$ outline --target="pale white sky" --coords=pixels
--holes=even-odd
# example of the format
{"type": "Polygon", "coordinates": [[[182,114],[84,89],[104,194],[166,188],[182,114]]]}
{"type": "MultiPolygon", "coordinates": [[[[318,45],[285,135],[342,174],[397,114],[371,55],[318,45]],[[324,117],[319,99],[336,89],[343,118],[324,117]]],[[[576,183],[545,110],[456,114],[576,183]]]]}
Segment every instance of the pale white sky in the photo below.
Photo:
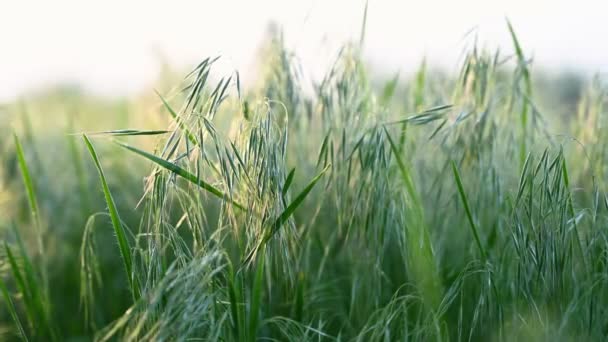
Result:
{"type": "MultiPolygon", "coordinates": [[[[13,99],[25,90],[63,81],[82,83],[88,89],[104,94],[117,94],[145,90],[155,78],[159,69],[159,50],[176,66],[188,66],[210,55],[221,54],[227,68],[238,68],[246,77],[255,51],[271,18],[283,26],[288,46],[299,55],[305,67],[313,74],[320,72],[335,55],[337,49],[346,39],[358,39],[365,0],[322,0],[300,1],[278,0],[242,1],[156,1],[0,0],[0,101],[13,99]]],[[[490,47],[500,46],[505,53],[512,51],[504,16],[511,19],[527,54],[534,56],[535,64],[550,68],[568,67],[589,72],[608,72],[608,0],[516,0],[502,1],[480,0],[369,0],[365,55],[374,63],[386,67],[387,71],[411,71],[425,55],[433,63],[452,69],[463,47],[463,35],[476,27],[480,40],[490,47]]]]}

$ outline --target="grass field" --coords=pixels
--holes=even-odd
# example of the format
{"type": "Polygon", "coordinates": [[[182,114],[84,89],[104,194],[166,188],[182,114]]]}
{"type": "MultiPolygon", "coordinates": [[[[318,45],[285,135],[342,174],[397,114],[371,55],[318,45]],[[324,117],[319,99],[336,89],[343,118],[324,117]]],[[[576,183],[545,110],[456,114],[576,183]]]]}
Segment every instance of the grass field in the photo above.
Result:
{"type": "Polygon", "coordinates": [[[214,72],[215,58],[204,59],[185,79],[172,73],[143,95],[122,99],[98,98],[68,87],[36,93],[1,108],[0,135],[0,245],[1,339],[42,341],[173,340],[458,341],[605,340],[608,336],[608,199],[604,181],[608,175],[607,89],[600,79],[592,79],[570,98],[540,81],[511,27],[513,45],[498,54],[474,46],[464,52],[459,73],[436,72],[424,63],[413,77],[398,75],[385,81],[367,68],[356,45],[346,45],[323,80],[310,87],[296,58],[284,48],[280,35],[270,37],[260,59],[258,81],[244,90],[238,73],[223,75],[214,72]]]}

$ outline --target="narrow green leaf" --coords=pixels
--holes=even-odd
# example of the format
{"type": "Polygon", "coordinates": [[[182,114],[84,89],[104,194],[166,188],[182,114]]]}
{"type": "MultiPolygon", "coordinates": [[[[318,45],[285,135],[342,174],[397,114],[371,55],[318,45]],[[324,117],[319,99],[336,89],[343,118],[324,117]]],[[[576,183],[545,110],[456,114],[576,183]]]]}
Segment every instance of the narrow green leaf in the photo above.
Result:
{"type": "MultiPolygon", "coordinates": [[[[15,133],[14,140],[19,166],[21,170],[22,175],[22,179],[27,193],[28,201],[31,211],[33,219],[37,228],[40,229],[39,224],[39,211],[36,198],[36,195],[32,180],[25,158],[22,146],[16,134],[15,133]]],[[[38,231],[39,235],[42,232],[38,231]]],[[[42,254],[42,249],[40,251],[42,254]]],[[[39,246],[40,248],[43,246],[39,246]]]]}
{"type": "Polygon", "coordinates": [[[233,328],[235,336],[235,340],[240,340],[240,331],[239,327],[240,323],[238,305],[239,307],[239,302],[237,299],[236,291],[234,281],[234,276],[233,274],[228,284],[229,286],[229,294],[231,314],[232,318],[233,328]]]}
{"type": "Polygon", "coordinates": [[[115,141],[116,144],[141,156],[170,171],[190,182],[197,185],[215,196],[230,203],[237,208],[246,211],[246,208],[242,205],[233,200],[227,195],[212,185],[206,182],[184,169],[171,162],[144,151],[128,145],[121,142],[115,141]]]}
{"type": "Polygon", "coordinates": [[[488,258],[485,250],[482,245],[479,237],[478,230],[473,218],[469,205],[468,199],[463,187],[460,175],[456,165],[452,159],[451,163],[454,176],[464,208],[474,236],[477,245],[484,261],[488,258]]]}
{"type": "Polygon", "coordinates": [[[310,182],[298,195],[282,213],[276,220],[272,226],[271,234],[264,239],[268,241],[275,232],[279,229],[282,224],[286,222],[304,200],[309,193],[314,187],[324,174],[331,166],[329,163],[318,175],[313,178],[310,182]]]}
{"type": "Polygon", "coordinates": [[[368,2],[367,0],[365,5],[364,12],[364,13],[361,30],[360,37],[359,47],[362,49],[364,44],[365,36],[367,21],[368,6],[368,2]]]}
{"type": "Polygon", "coordinates": [[[384,87],[382,92],[381,103],[385,106],[389,104],[394,95],[399,79],[399,73],[396,73],[394,77],[389,81],[386,83],[384,87]]]}
{"type": "MultiPolygon", "coordinates": [[[[575,212],[572,199],[572,194],[570,193],[569,184],[570,184],[566,162],[565,156],[562,161],[562,173],[563,177],[564,185],[569,194],[568,195],[568,210],[571,218],[575,218],[575,212]]],[[[574,219],[573,222],[575,233],[575,237],[579,251],[581,255],[581,259],[585,268],[587,267],[587,264],[585,254],[581,240],[578,231],[577,219],[574,219]]],[[[560,153],[563,155],[563,149],[560,153]]]]}
{"type": "Polygon", "coordinates": [[[28,341],[27,336],[16,311],[14,304],[11,298],[7,288],[4,282],[0,276],[0,289],[5,300],[7,308],[16,326],[23,341],[28,341]]]}
{"type": "Polygon", "coordinates": [[[264,265],[265,253],[262,251],[259,256],[252,290],[251,306],[250,307],[249,337],[250,341],[255,341],[257,333],[259,322],[259,316],[261,308],[262,288],[263,283],[264,265]]]}
{"type": "Polygon", "coordinates": [[[194,145],[198,145],[197,141],[195,137],[188,129],[185,125],[182,120],[165,99],[159,92],[155,90],[156,93],[159,97],[163,103],[164,106],[169,112],[172,117],[176,122],[178,126],[186,135],[189,141],[194,145]]]}
{"type": "Polygon", "coordinates": [[[409,200],[408,207],[412,212],[407,214],[406,229],[408,234],[407,243],[410,268],[418,287],[422,293],[425,301],[431,306],[432,310],[436,310],[443,295],[443,290],[435,256],[433,252],[432,245],[428,229],[425,222],[424,211],[420,197],[416,189],[408,168],[400,155],[400,150],[395,143],[385,127],[385,133],[398,165],[399,169],[409,200]]]}
{"type": "Polygon", "coordinates": [[[258,250],[273,237],[280,228],[289,218],[293,214],[297,208],[304,200],[308,194],[314,187],[324,174],[331,166],[329,163],[318,175],[313,178],[310,182],[296,197],[274,222],[269,229],[262,240],[258,243],[256,247],[252,249],[244,260],[242,264],[246,264],[249,263],[258,250]]]}
{"type": "Polygon", "coordinates": [[[515,207],[517,206],[520,200],[524,190],[527,183],[527,179],[526,177],[529,164],[531,158],[531,154],[529,152],[528,155],[525,161],[522,172],[520,177],[518,193],[515,202],[515,207]]]}
{"type": "Polygon", "coordinates": [[[298,278],[296,286],[295,303],[295,308],[294,306],[295,313],[295,317],[296,321],[302,321],[304,314],[304,288],[305,284],[304,273],[300,271],[298,274],[298,278]]]}
{"type": "Polygon", "coordinates": [[[17,262],[11,250],[6,241],[4,241],[4,245],[6,254],[12,274],[18,290],[23,297],[30,320],[34,323],[36,313],[33,304],[33,297],[32,292],[28,286],[23,276],[21,271],[18,266],[17,262]]]}
{"type": "MultiPolygon", "coordinates": [[[[23,269],[24,270],[26,283],[30,292],[30,298],[35,302],[42,314],[46,315],[46,311],[44,309],[45,305],[43,302],[43,293],[40,284],[40,280],[28,255],[18,230],[14,224],[13,226],[13,231],[15,235],[17,241],[17,245],[19,249],[19,253],[22,259],[23,269]]],[[[7,254],[11,254],[11,251],[7,243],[5,241],[5,247],[7,251],[7,254]]]]}
{"type": "Polygon", "coordinates": [[[524,81],[525,92],[523,102],[521,116],[521,127],[520,158],[522,169],[527,151],[527,140],[528,123],[528,113],[529,101],[532,97],[532,86],[529,69],[528,69],[522,48],[511,23],[507,18],[507,24],[517,56],[518,62],[524,81]]]}
{"type": "Polygon", "coordinates": [[[429,137],[428,139],[431,140],[437,135],[446,124],[447,123],[447,119],[444,119],[436,128],[433,132],[429,137]]]}
{"type": "MultiPolygon", "coordinates": [[[[74,169],[78,183],[78,187],[80,194],[80,204],[82,209],[83,215],[87,216],[90,214],[91,208],[90,200],[87,185],[87,176],[84,170],[82,157],[81,156],[80,146],[76,144],[76,139],[72,136],[68,136],[68,146],[74,169]]],[[[73,131],[73,122],[70,118],[68,131],[73,131]]]]}
{"type": "Polygon", "coordinates": [[[417,208],[421,208],[421,202],[413,181],[408,169],[405,164],[400,155],[397,147],[387,130],[385,127],[385,132],[393,153],[394,154],[402,176],[402,178],[405,184],[407,192],[410,198],[413,202],[413,206],[417,208]]]}
{"type": "Polygon", "coordinates": [[[96,152],[91,142],[87,136],[83,134],[83,138],[98,171],[102,185],[102,188],[108,208],[109,213],[121,254],[123,260],[128,281],[135,299],[139,299],[139,291],[135,282],[132,266],[132,260],[130,247],[127,236],[118,213],[115,203],[112,196],[96,152]]]}
{"type": "Polygon", "coordinates": [[[295,172],[295,168],[292,168],[292,169],[289,173],[285,181],[282,191],[282,196],[285,197],[292,183],[294,176],[295,172]]]}
{"type": "Polygon", "coordinates": [[[415,81],[415,85],[413,89],[413,97],[414,109],[417,111],[421,109],[423,105],[424,99],[424,93],[426,81],[426,73],[427,67],[426,58],[424,58],[416,74],[415,81]]]}
{"type": "Polygon", "coordinates": [[[25,275],[21,272],[13,251],[5,240],[4,245],[6,253],[13,276],[22,295],[26,306],[26,311],[30,320],[31,325],[37,329],[38,333],[47,333],[53,340],[56,339],[52,327],[50,326],[43,294],[40,289],[38,278],[34,273],[26,254],[22,250],[22,259],[23,259],[25,275]]]}
{"type": "Polygon", "coordinates": [[[437,112],[449,109],[450,109],[454,106],[451,104],[447,104],[443,105],[439,105],[425,110],[420,114],[425,114],[437,112]]]}
{"type": "Polygon", "coordinates": [[[148,130],[126,129],[119,129],[121,130],[116,130],[96,132],[87,133],[87,135],[98,135],[121,136],[131,136],[152,135],[160,135],[165,134],[171,132],[166,130],[148,130]]]}
{"type": "Polygon", "coordinates": [[[392,121],[386,124],[391,124],[410,123],[414,125],[422,125],[444,118],[446,114],[444,111],[451,108],[453,105],[442,105],[435,107],[431,108],[420,113],[403,119],[392,121]]]}
{"type": "MultiPolygon", "coordinates": [[[[43,240],[43,233],[37,201],[37,197],[30,172],[25,157],[23,149],[18,136],[14,133],[14,139],[19,167],[21,170],[23,182],[26,190],[28,201],[36,231],[36,239],[39,256],[43,257],[40,268],[40,272],[41,278],[39,287],[39,279],[32,266],[26,253],[17,230],[15,229],[24,262],[25,272],[25,281],[21,276],[14,258],[11,267],[15,276],[19,275],[22,278],[21,283],[23,294],[29,296],[29,305],[30,319],[39,318],[40,322],[32,322],[36,324],[42,324],[41,329],[46,329],[50,337],[54,340],[56,339],[53,329],[49,324],[49,320],[47,316],[46,306],[44,298],[48,291],[48,287],[45,256],[43,240]]],[[[12,254],[8,244],[4,243],[8,254],[12,254]]]]}
{"type": "Polygon", "coordinates": [[[322,143],[319,154],[318,155],[317,164],[315,165],[319,166],[320,165],[322,160],[327,158],[327,146],[331,131],[328,131],[322,143]]]}

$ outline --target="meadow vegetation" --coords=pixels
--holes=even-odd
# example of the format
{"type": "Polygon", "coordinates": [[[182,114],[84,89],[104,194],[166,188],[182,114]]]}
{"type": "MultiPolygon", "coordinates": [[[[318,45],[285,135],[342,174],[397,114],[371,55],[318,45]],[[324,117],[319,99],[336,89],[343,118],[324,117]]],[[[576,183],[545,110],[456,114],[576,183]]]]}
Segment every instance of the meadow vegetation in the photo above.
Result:
{"type": "Polygon", "coordinates": [[[608,201],[605,180],[608,175],[607,87],[598,76],[582,85],[536,78],[532,64],[509,24],[513,45],[495,53],[473,45],[464,51],[459,73],[435,72],[423,62],[415,75],[380,78],[364,64],[359,43],[345,45],[323,79],[310,85],[296,57],[285,47],[280,33],[270,37],[261,54],[257,83],[245,90],[237,72],[224,76],[213,71],[217,58],[206,58],[181,81],[171,73],[145,95],[122,99],[99,98],[68,87],[38,93],[1,107],[0,135],[0,253],[1,331],[3,340],[210,340],[420,341],[605,340],[608,334],[608,201]]]}

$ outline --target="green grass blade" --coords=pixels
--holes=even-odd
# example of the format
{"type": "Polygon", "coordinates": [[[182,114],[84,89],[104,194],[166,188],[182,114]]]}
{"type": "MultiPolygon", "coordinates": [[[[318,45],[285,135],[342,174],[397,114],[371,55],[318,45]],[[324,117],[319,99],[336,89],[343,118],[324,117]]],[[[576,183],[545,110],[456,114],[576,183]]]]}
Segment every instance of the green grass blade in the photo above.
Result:
{"type": "Polygon", "coordinates": [[[427,67],[426,58],[424,58],[420,65],[419,69],[416,74],[415,79],[415,85],[413,91],[412,97],[413,97],[414,110],[418,111],[422,108],[424,101],[425,86],[426,82],[427,67]]]}
{"type": "Polygon", "coordinates": [[[381,101],[382,105],[386,106],[390,104],[390,102],[394,95],[397,88],[398,83],[400,75],[398,71],[393,78],[387,82],[383,88],[382,92],[381,101]]]}
{"type": "Polygon", "coordinates": [[[257,245],[257,246],[250,251],[242,263],[243,265],[249,263],[261,247],[270,240],[295,211],[304,200],[308,194],[314,187],[324,174],[331,166],[329,163],[320,173],[311,180],[308,184],[279,216],[270,227],[270,228],[263,238],[257,245]]]}
{"type": "Polygon", "coordinates": [[[156,135],[160,135],[172,132],[171,131],[165,130],[148,130],[126,129],[119,129],[121,130],[116,130],[96,132],[87,133],[88,136],[96,135],[123,136],[139,136],[156,135]]]}
{"type": "Polygon", "coordinates": [[[240,327],[239,310],[239,301],[237,297],[234,281],[234,274],[232,274],[228,285],[231,315],[233,326],[233,331],[235,336],[235,340],[240,340],[240,332],[239,325],[240,327]]]}
{"type": "MultiPolygon", "coordinates": [[[[46,307],[47,307],[44,299],[48,293],[48,288],[44,247],[43,240],[43,232],[41,223],[37,197],[32,178],[26,161],[24,152],[18,136],[14,133],[14,140],[19,166],[22,176],[22,180],[25,188],[32,217],[36,231],[36,241],[38,250],[41,260],[40,272],[41,278],[39,287],[39,280],[28,257],[17,230],[15,228],[15,233],[19,243],[20,251],[24,261],[25,279],[21,276],[17,265],[14,259],[11,265],[15,278],[18,275],[22,278],[21,283],[23,294],[29,297],[30,314],[34,315],[38,315],[42,329],[46,329],[51,338],[56,339],[53,330],[49,324],[46,307]]],[[[13,254],[6,243],[5,246],[8,254],[13,254]]]]}
{"type": "MultiPolygon", "coordinates": [[[[37,301],[38,308],[42,314],[47,314],[44,310],[45,305],[42,301],[43,293],[39,285],[39,281],[38,276],[30,259],[27,253],[25,246],[17,229],[15,225],[13,225],[13,230],[17,241],[17,245],[22,259],[26,282],[30,291],[30,296],[32,300],[37,301]]],[[[5,242],[5,247],[7,251],[7,254],[12,252],[9,247],[5,242]]]]}
{"type": "Polygon", "coordinates": [[[393,121],[386,123],[389,124],[401,124],[410,123],[414,125],[424,125],[437,120],[444,119],[447,114],[445,111],[450,109],[454,105],[440,105],[442,106],[433,107],[420,113],[414,115],[406,118],[393,121]]]}
{"type": "Polygon", "coordinates": [[[104,194],[111,220],[124,264],[127,275],[128,281],[135,299],[139,299],[139,291],[136,287],[134,280],[134,276],[132,266],[132,259],[130,247],[125,230],[122,224],[114,201],[107,183],[103,170],[101,166],[96,152],[91,142],[87,136],[83,134],[83,138],[93,160],[99,174],[102,185],[102,189],[104,194]]]}
{"type": "Polygon", "coordinates": [[[250,311],[249,334],[249,341],[255,341],[258,329],[259,321],[259,316],[261,308],[262,288],[263,283],[264,265],[264,259],[265,253],[262,252],[258,260],[252,291],[250,311]]]}
{"type": "Polygon", "coordinates": [[[42,231],[40,223],[39,212],[37,201],[37,197],[30,173],[24,154],[22,146],[19,139],[15,133],[14,138],[19,167],[21,170],[23,183],[25,187],[30,208],[35,227],[37,230],[37,240],[39,252],[41,256],[44,255],[44,249],[42,241],[42,231]]]}
{"type": "Polygon", "coordinates": [[[524,80],[525,94],[523,101],[521,116],[521,123],[522,135],[520,147],[520,162],[523,169],[523,166],[527,152],[527,135],[528,127],[527,127],[529,107],[528,100],[532,98],[532,86],[529,69],[527,68],[525,57],[519,41],[510,20],[506,19],[508,28],[512,39],[521,72],[524,80]]]}
{"type": "Polygon", "coordinates": [[[11,298],[7,288],[2,278],[0,276],[0,289],[5,300],[8,311],[12,318],[19,332],[20,336],[23,341],[28,341],[27,336],[16,311],[14,304],[11,298]]]}
{"type": "Polygon", "coordinates": [[[230,203],[237,208],[246,211],[246,208],[233,200],[226,194],[212,185],[202,180],[198,177],[184,169],[171,162],[144,151],[123,143],[115,141],[118,145],[143,157],[168,170],[190,182],[197,185],[215,196],[230,203]]]}
{"type": "Polygon", "coordinates": [[[359,47],[362,49],[364,44],[365,39],[367,22],[368,8],[368,1],[366,1],[365,5],[363,18],[360,35],[359,47]]]}
{"type": "Polygon", "coordinates": [[[406,187],[407,192],[411,200],[412,200],[415,208],[421,208],[421,202],[418,193],[415,188],[414,183],[407,167],[406,166],[399,153],[399,150],[388,132],[385,127],[385,133],[389,142],[391,148],[398,164],[401,175],[406,187]]]}
{"type": "Polygon", "coordinates": [[[294,176],[295,172],[295,168],[292,168],[292,169],[289,173],[285,181],[282,191],[282,196],[285,197],[292,183],[294,176]]]}
{"type": "MultiPolygon", "coordinates": [[[[562,172],[564,185],[569,194],[568,193],[568,198],[567,205],[569,214],[573,221],[574,230],[575,234],[575,238],[581,257],[581,259],[585,268],[587,267],[587,263],[584,249],[579,235],[579,231],[577,223],[575,216],[575,212],[573,204],[572,195],[570,192],[570,183],[568,173],[568,168],[566,164],[566,160],[564,156],[561,165],[562,163],[562,172]]],[[[563,156],[563,149],[561,153],[563,156]]]]}
{"type": "Polygon", "coordinates": [[[30,321],[34,322],[36,314],[33,304],[32,293],[26,282],[24,277],[21,271],[18,266],[17,262],[7,242],[5,240],[4,244],[6,255],[9,262],[10,269],[17,287],[18,291],[20,291],[23,298],[30,321]]]}
{"type": "Polygon", "coordinates": [[[529,152],[524,163],[523,169],[520,176],[518,193],[515,202],[515,207],[517,206],[523,194],[526,185],[528,180],[528,178],[526,178],[530,160],[531,160],[531,155],[529,152]]]}
{"type": "Polygon", "coordinates": [[[56,340],[56,338],[47,313],[44,295],[40,288],[38,278],[34,272],[30,262],[21,245],[21,256],[23,260],[25,274],[22,273],[12,250],[5,240],[4,246],[6,253],[13,276],[22,295],[26,306],[26,311],[30,320],[31,326],[35,328],[38,334],[46,333],[52,340],[56,340]]]}
{"type": "Polygon", "coordinates": [[[511,36],[514,47],[516,51],[517,56],[520,61],[524,60],[524,58],[523,49],[522,49],[516,34],[512,25],[509,19],[507,18],[506,20],[509,32],[511,36]]]}
{"type": "Polygon", "coordinates": [[[428,229],[425,222],[424,211],[420,197],[416,189],[408,168],[401,157],[399,149],[386,129],[385,133],[398,166],[408,197],[412,201],[408,206],[412,212],[407,215],[406,227],[408,235],[407,241],[407,245],[409,252],[411,270],[425,301],[435,310],[438,308],[440,301],[443,296],[443,288],[441,280],[439,276],[438,265],[433,252],[432,245],[428,229]]]}
{"type": "Polygon", "coordinates": [[[454,176],[458,189],[466,214],[468,220],[478,248],[479,249],[483,259],[485,262],[487,259],[487,255],[479,237],[478,230],[473,218],[470,208],[467,196],[464,189],[459,172],[456,165],[453,160],[451,163],[454,176]]]}
{"type": "Polygon", "coordinates": [[[194,145],[198,145],[198,143],[195,137],[188,129],[185,125],[182,120],[179,116],[172,108],[162,95],[157,91],[155,89],[155,91],[157,95],[161,100],[164,106],[169,112],[172,117],[176,122],[178,126],[186,135],[189,141],[194,145]]]}
{"type": "MultiPolygon", "coordinates": [[[[80,193],[80,204],[82,209],[83,215],[88,216],[91,210],[91,204],[87,187],[87,176],[84,170],[83,160],[81,156],[80,146],[78,145],[74,136],[68,136],[68,146],[76,175],[78,188],[80,193]]],[[[69,131],[73,131],[72,126],[72,121],[70,121],[69,131]]]]}
{"type": "Polygon", "coordinates": [[[272,226],[272,231],[271,229],[270,235],[265,238],[265,241],[268,241],[276,232],[282,224],[284,224],[300,205],[304,200],[309,193],[325,173],[331,166],[329,163],[319,174],[312,179],[309,183],[298,195],[281,214],[275,221],[272,226]]]}
{"type": "Polygon", "coordinates": [[[32,216],[37,224],[39,215],[38,211],[38,207],[36,199],[36,196],[31,177],[24,155],[23,149],[19,139],[15,133],[14,140],[19,166],[21,170],[22,174],[22,178],[24,185],[26,189],[28,200],[32,214],[32,216]]]}

